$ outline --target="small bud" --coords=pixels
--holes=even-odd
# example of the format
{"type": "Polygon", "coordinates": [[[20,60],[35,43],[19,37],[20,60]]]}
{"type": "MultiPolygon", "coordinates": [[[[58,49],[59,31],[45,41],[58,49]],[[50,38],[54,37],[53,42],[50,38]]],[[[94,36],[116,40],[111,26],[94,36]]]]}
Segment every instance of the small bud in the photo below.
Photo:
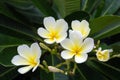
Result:
{"type": "Polygon", "coordinates": [[[57,72],[64,73],[64,71],[55,67],[51,66],[48,66],[49,71],[52,72],[57,72]]]}
{"type": "Polygon", "coordinates": [[[51,49],[43,43],[39,43],[39,44],[42,48],[47,50],[50,51],[51,51],[51,49]]]}

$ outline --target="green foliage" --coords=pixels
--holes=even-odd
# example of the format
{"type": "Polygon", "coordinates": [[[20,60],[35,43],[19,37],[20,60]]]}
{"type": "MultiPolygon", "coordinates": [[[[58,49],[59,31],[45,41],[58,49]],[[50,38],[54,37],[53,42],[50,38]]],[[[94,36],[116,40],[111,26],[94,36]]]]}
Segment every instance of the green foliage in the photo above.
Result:
{"type": "MultiPolygon", "coordinates": [[[[15,79],[18,75],[17,68],[12,65],[14,64],[11,64],[11,60],[13,56],[17,54],[17,46],[21,45],[22,44],[28,44],[28,45],[34,42],[43,42],[43,40],[36,34],[38,27],[44,26],[43,25],[43,18],[46,16],[52,16],[56,18],[56,19],[61,18],[65,18],[65,19],[69,24],[70,27],[71,25],[71,21],[74,20],[80,20],[80,21],[84,19],[90,22],[91,33],[90,36],[94,38],[96,43],[98,39],[103,40],[101,46],[103,46],[107,44],[105,44],[103,39],[107,39],[111,37],[111,38],[117,34],[120,34],[120,5],[119,6],[120,0],[43,0],[0,0],[0,80],[11,80],[15,79]]],[[[92,80],[120,80],[120,75],[119,77],[120,72],[120,68],[116,68],[115,66],[111,66],[111,64],[100,62],[93,58],[94,59],[89,58],[87,62],[82,64],[78,64],[77,71],[76,69],[76,74],[71,76],[70,74],[69,76],[59,73],[47,73],[44,71],[40,69],[36,70],[39,72],[32,73],[40,76],[40,80],[92,80]]],[[[60,62],[62,62],[62,60],[57,60],[55,56],[52,56],[46,51],[45,50],[43,56],[42,54],[41,65],[43,60],[46,60],[48,63],[48,65],[55,65],[60,62]]],[[[120,58],[120,42],[114,42],[114,44],[106,45],[114,50],[113,54],[112,52],[111,54],[111,58],[116,58],[116,57],[120,58]]],[[[34,76],[32,75],[28,75],[29,79],[32,80],[37,79],[39,80],[39,78],[34,78],[34,76]]],[[[62,69],[66,69],[63,66],[62,69]]]]}
{"type": "Polygon", "coordinates": [[[93,20],[91,20],[90,25],[91,29],[91,33],[95,39],[98,38],[96,39],[100,39],[111,36],[115,34],[120,33],[120,17],[118,16],[103,16],[105,17],[100,17],[93,20]]]}
{"type": "Polygon", "coordinates": [[[54,2],[58,9],[60,13],[60,14],[63,18],[72,13],[80,10],[80,5],[81,1],[80,3],[81,0],[54,0],[54,2]]]}

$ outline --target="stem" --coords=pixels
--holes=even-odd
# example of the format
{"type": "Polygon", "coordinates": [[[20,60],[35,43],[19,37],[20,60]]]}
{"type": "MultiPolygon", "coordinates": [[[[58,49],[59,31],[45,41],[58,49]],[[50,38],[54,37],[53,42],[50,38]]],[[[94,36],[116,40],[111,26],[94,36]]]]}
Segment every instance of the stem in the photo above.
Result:
{"type": "Polygon", "coordinates": [[[66,65],[66,62],[63,62],[55,66],[56,67],[58,68],[62,66],[62,65],[66,65]]]}
{"type": "Polygon", "coordinates": [[[73,73],[74,75],[77,68],[77,64],[75,62],[74,65],[73,73]]]}
{"type": "Polygon", "coordinates": [[[70,61],[68,60],[66,60],[67,68],[68,71],[70,68],[70,61]]]}

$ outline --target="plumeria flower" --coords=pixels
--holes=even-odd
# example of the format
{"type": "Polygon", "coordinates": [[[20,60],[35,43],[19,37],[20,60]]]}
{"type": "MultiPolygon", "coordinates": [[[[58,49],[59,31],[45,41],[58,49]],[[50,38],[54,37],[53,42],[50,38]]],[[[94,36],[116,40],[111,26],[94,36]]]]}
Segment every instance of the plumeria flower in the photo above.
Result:
{"type": "Polygon", "coordinates": [[[25,44],[18,46],[17,50],[19,55],[15,55],[12,59],[11,61],[14,65],[19,66],[25,66],[23,67],[18,69],[18,72],[22,74],[26,73],[27,72],[32,69],[32,72],[34,72],[38,66],[40,62],[40,60],[39,60],[41,56],[41,50],[38,44],[36,43],[34,43],[30,46],[32,47],[29,47],[26,45],[25,44]]]}
{"type": "Polygon", "coordinates": [[[97,54],[96,52],[97,59],[100,61],[103,61],[104,62],[109,60],[110,58],[110,52],[113,52],[113,50],[111,49],[102,50],[101,46],[97,51],[96,49],[97,54]]]}
{"type": "Polygon", "coordinates": [[[94,45],[94,40],[91,38],[85,38],[87,39],[83,40],[82,36],[79,31],[70,31],[69,38],[66,39],[61,42],[61,46],[65,49],[67,49],[61,52],[61,57],[64,59],[71,59],[74,55],[75,57],[75,62],[78,63],[82,63],[86,61],[88,56],[88,54],[86,53],[88,53],[93,49],[94,45]]]}
{"type": "Polygon", "coordinates": [[[46,39],[44,41],[49,44],[55,43],[53,42],[59,43],[64,40],[67,36],[67,32],[68,26],[67,22],[63,19],[61,19],[54,21],[56,20],[52,17],[47,17],[45,18],[44,19],[44,25],[46,29],[42,28],[39,28],[38,31],[39,36],[41,36],[41,37],[46,39]]]}
{"type": "Polygon", "coordinates": [[[71,26],[72,24],[72,29],[80,32],[81,33],[83,38],[85,38],[89,35],[90,31],[89,24],[86,20],[82,20],[81,22],[77,20],[72,21],[72,22],[71,26]]]}

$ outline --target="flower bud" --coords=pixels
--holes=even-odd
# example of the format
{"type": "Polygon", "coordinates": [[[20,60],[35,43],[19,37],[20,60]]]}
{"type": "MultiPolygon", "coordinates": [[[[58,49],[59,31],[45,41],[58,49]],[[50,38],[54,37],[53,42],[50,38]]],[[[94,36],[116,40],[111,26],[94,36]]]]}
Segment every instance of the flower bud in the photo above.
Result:
{"type": "Polygon", "coordinates": [[[48,66],[49,71],[52,72],[57,72],[64,73],[64,71],[53,66],[48,66]]]}

